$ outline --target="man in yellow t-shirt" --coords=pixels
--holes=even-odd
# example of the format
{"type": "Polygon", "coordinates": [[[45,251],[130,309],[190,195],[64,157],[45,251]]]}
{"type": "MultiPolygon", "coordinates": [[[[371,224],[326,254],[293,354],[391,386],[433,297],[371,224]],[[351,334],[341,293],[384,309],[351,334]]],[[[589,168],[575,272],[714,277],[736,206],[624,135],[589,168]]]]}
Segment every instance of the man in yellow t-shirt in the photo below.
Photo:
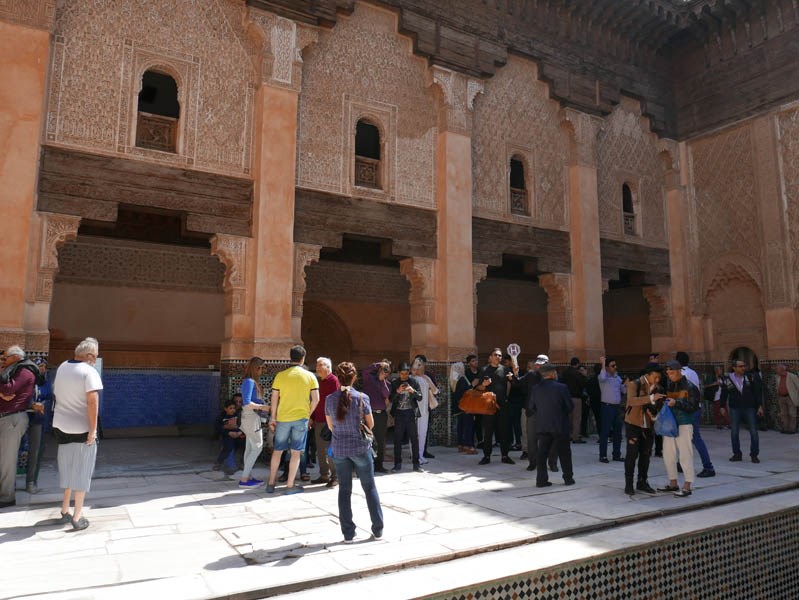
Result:
{"type": "Polygon", "coordinates": [[[289,495],[302,492],[304,488],[293,485],[302,454],[306,446],[309,418],[319,401],[319,385],[316,376],[303,367],[306,351],[301,345],[290,348],[290,358],[292,366],[277,375],[272,385],[270,429],[274,432],[274,449],[271,460],[270,476],[266,489],[267,493],[274,493],[275,483],[283,452],[290,449],[291,454],[289,463],[287,488],[285,493],[289,495]]]}

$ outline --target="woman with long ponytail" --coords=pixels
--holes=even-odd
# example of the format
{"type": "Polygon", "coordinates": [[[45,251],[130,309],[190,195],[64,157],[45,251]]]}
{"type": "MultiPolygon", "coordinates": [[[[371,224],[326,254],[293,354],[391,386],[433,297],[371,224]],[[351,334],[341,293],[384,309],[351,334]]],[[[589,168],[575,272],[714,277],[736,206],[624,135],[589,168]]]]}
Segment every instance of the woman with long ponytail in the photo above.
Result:
{"type": "Polygon", "coordinates": [[[242,397],[241,431],[245,434],[246,442],[244,456],[244,464],[239,484],[240,488],[251,488],[259,486],[265,482],[251,477],[252,469],[263,447],[263,436],[259,411],[269,410],[263,399],[263,391],[259,380],[262,375],[265,361],[258,357],[252,357],[245,368],[241,387],[242,397]]]}
{"type": "Polygon", "coordinates": [[[383,517],[374,477],[374,465],[371,441],[365,441],[361,434],[361,422],[365,423],[370,429],[375,425],[368,396],[356,390],[352,387],[357,377],[357,370],[351,362],[341,362],[336,369],[336,375],[342,388],[324,398],[327,425],[333,434],[330,447],[339,481],[339,493],[338,498],[340,526],[346,542],[352,542],[355,536],[356,527],[352,519],[351,497],[352,493],[352,477],[353,469],[357,473],[363,489],[371,518],[373,539],[381,538],[383,531],[383,517]]]}

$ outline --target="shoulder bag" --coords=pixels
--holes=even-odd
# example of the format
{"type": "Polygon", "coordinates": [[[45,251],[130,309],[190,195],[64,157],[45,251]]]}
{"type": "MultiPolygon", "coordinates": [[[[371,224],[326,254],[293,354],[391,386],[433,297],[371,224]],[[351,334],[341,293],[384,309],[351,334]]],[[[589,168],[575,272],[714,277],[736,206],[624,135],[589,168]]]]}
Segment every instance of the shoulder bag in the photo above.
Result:
{"type": "Polygon", "coordinates": [[[496,395],[492,392],[482,392],[475,389],[465,391],[459,403],[459,409],[468,414],[489,415],[493,415],[500,409],[496,399],[496,395]]]}

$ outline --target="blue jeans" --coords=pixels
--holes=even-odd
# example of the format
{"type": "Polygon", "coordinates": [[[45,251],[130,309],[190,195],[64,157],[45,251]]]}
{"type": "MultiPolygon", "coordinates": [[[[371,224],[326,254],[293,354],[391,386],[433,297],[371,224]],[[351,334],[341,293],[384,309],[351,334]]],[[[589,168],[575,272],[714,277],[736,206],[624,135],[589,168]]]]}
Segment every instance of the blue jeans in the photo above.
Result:
{"type": "Polygon", "coordinates": [[[702,410],[701,405],[694,414],[693,421],[693,435],[692,440],[693,444],[701,458],[703,469],[710,470],[714,470],[707,447],[701,436],[700,425],[702,410]]]}
{"type": "Polygon", "coordinates": [[[277,422],[274,437],[274,449],[280,451],[292,450],[305,453],[308,428],[308,419],[300,419],[295,421],[285,422],[277,422]]]}
{"type": "Polygon", "coordinates": [[[374,476],[374,462],[370,452],[363,455],[344,457],[333,457],[339,482],[338,500],[340,524],[345,540],[354,539],[356,527],[352,519],[351,497],[352,493],[352,475],[354,467],[364,492],[372,524],[371,530],[374,534],[379,536],[383,529],[383,516],[374,476]]]}
{"type": "Polygon", "coordinates": [[[623,421],[622,416],[622,412],[619,405],[615,405],[602,403],[601,407],[600,442],[600,458],[607,458],[607,453],[608,437],[612,430],[613,458],[620,458],[622,425],[623,421]]]}
{"type": "Polygon", "coordinates": [[[755,408],[730,408],[731,424],[731,436],[733,452],[734,455],[741,455],[741,451],[739,433],[742,419],[746,421],[750,434],[750,457],[757,457],[759,453],[759,437],[757,425],[757,417],[755,408]]]}
{"type": "Polygon", "coordinates": [[[475,444],[474,435],[474,415],[470,414],[462,413],[457,416],[457,433],[458,445],[473,448],[475,444]]]}

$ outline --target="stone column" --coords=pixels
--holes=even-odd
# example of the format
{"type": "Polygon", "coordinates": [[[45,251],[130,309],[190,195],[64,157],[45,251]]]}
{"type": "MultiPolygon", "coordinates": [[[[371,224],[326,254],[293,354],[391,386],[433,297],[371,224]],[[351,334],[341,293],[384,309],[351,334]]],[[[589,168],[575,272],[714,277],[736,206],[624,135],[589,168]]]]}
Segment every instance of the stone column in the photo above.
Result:
{"type": "Polygon", "coordinates": [[[32,312],[26,306],[26,299],[36,295],[37,276],[36,243],[39,224],[35,222],[35,196],[47,72],[50,33],[54,4],[43,0],[32,0],[24,3],[12,3],[0,13],[0,80],[7,93],[0,94],[0,197],[2,201],[2,220],[0,224],[0,238],[3,250],[3,276],[0,280],[0,347],[16,344],[32,350],[26,336],[29,324],[33,328],[31,342],[35,341],[36,351],[45,352],[49,349],[49,337],[46,333],[49,314],[49,300],[45,316],[40,309],[32,312]]]}
{"type": "Polygon", "coordinates": [[[569,167],[569,193],[572,309],[574,336],[574,353],[584,361],[596,361],[604,352],[604,335],[602,293],[603,289],[600,248],[597,175],[597,134],[601,120],[572,109],[564,109],[562,113],[563,125],[570,140],[569,167]]]}
{"type": "Polygon", "coordinates": [[[795,285],[793,279],[789,239],[787,228],[788,223],[783,193],[780,184],[781,177],[778,153],[778,125],[776,116],[772,115],[756,119],[752,124],[753,154],[756,161],[756,176],[758,204],[761,230],[760,237],[763,241],[762,253],[763,287],[766,328],[767,356],[774,360],[799,358],[799,339],[797,329],[797,314],[794,308],[795,285]]]}
{"type": "MultiPolygon", "coordinates": [[[[549,348],[548,355],[553,362],[567,362],[576,352],[575,346],[576,334],[574,324],[572,290],[572,275],[563,273],[548,273],[539,276],[539,285],[546,291],[548,298],[547,312],[548,316],[549,342],[549,348]]],[[[584,360],[588,360],[588,357],[580,357],[584,360]]]]}
{"type": "Polygon", "coordinates": [[[440,355],[441,348],[438,343],[440,338],[440,315],[443,311],[437,300],[436,287],[436,259],[416,257],[400,260],[400,270],[410,283],[409,299],[410,303],[411,337],[411,356],[418,354],[425,354],[429,360],[441,360],[440,355]]]}
{"type": "Polygon", "coordinates": [[[430,70],[431,83],[439,88],[439,132],[437,140],[437,202],[438,258],[434,267],[434,277],[441,283],[435,287],[435,300],[438,310],[436,326],[426,328],[427,333],[424,344],[412,336],[412,346],[424,345],[429,348],[428,358],[440,360],[461,360],[476,349],[475,340],[476,317],[473,299],[472,242],[472,171],[471,152],[472,111],[475,98],[483,89],[482,82],[434,65],[430,70]]]}
{"type": "Polygon", "coordinates": [[[321,246],[301,243],[294,243],[294,267],[292,301],[292,334],[295,340],[301,340],[301,330],[303,310],[304,294],[306,290],[306,275],[305,271],[306,267],[318,261],[320,256],[321,246]]]}
{"type": "Polygon", "coordinates": [[[251,8],[248,14],[263,42],[262,82],[256,95],[255,146],[253,171],[255,190],[252,220],[253,242],[248,249],[248,272],[250,284],[247,289],[252,301],[251,324],[252,353],[266,358],[287,359],[289,346],[300,341],[294,325],[294,296],[295,254],[293,237],[296,159],[297,119],[302,67],[301,50],[316,40],[316,32],[289,19],[251,8]]]}

